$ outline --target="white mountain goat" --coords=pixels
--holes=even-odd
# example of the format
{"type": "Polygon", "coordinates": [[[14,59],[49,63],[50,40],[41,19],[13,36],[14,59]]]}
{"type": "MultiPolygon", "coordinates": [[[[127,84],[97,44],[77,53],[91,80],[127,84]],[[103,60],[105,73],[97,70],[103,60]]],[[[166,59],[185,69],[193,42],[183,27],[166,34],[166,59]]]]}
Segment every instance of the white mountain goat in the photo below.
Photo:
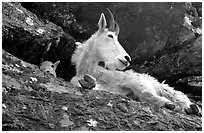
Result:
{"type": "Polygon", "coordinates": [[[45,61],[41,63],[40,68],[42,71],[48,72],[52,74],[52,76],[53,74],[56,79],[56,72],[55,72],[57,67],[60,62],[61,61],[56,61],[53,65],[53,63],[49,61],[45,61]]]}
{"type": "Polygon", "coordinates": [[[90,87],[99,90],[104,90],[115,94],[126,95],[132,94],[136,97],[141,101],[145,101],[158,107],[162,107],[163,106],[169,109],[181,112],[185,112],[188,114],[200,114],[198,106],[192,103],[186,95],[179,91],[174,90],[174,89],[166,84],[160,83],[154,78],[146,74],[137,73],[132,70],[125,71],[121,71],[128,67],[131,60],[130,56],[127,53],[123,48],[118,41],[119,27],[117,23],[114,20],[112,13],[108,10],[111,16],[111,19],[109,28],[106,28],[107,25],[105,17],[102,12],[98,24],[99,29],[96,33],[91,36],[88,40],[81,44],[77,42],[78,47],[72,57],[72,61],[76,66],[76,76],[72,78],[71,83],[77,86],[86,88],[90,87]]]}

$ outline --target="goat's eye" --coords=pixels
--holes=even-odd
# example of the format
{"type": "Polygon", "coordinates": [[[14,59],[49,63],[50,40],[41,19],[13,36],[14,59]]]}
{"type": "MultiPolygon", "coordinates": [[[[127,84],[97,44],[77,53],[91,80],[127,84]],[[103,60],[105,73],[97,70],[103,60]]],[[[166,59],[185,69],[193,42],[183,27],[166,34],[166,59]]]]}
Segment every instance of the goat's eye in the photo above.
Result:
{"type": "Polygon", "coordinates": [[[108,37],[113,38],[113,35],[109,34],[108,37]]]}
{"type": "Polygon", "coordinates": [[[54,68],[54,65],[51,65],[52,68],[54,68]]]}

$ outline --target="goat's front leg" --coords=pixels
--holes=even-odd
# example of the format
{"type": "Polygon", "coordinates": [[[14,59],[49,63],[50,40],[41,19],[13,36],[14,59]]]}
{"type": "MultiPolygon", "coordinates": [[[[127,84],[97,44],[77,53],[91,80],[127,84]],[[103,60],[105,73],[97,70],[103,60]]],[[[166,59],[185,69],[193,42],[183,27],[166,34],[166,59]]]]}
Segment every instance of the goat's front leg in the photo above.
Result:
{"type": "Polygon", "coordinates": [[[85,74],[83,78],[79,80],[79,83],[83,88],[88,89],[89,89],[89,90],[94,88],[96,86],[96,82],[95,78],[90,75],[86,74],[86,76],[85,74]]]}

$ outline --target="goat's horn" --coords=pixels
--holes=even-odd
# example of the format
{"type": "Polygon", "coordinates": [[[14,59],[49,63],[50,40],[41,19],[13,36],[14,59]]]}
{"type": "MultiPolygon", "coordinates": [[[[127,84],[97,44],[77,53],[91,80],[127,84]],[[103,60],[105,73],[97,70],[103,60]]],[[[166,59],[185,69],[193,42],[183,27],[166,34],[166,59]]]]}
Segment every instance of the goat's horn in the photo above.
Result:
{"type": "Polygon", "coordinates": [[[115,29],[115,22],[114,17],[111,11],[109,10],[111,9],[106,8],[108,11],[110,15],[111,19],[110,20],[110,24],[109,29],[112,31],[116,30],[115,29]]]}
{"type": "Polygon", "coordinates": [[[116,35],[119,35],[119,30],[120,32],[119,26],[115,21],[115,31],[116,35]]]}

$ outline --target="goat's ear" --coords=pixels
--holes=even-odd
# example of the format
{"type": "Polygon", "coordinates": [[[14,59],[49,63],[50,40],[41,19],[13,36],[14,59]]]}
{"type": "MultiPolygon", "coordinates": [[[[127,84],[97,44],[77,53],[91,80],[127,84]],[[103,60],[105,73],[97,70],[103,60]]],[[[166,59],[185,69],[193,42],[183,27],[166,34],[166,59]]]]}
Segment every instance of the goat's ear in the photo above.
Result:
{"type": "Polygon", "coordinates": [[[57,61],[54,63],[54,67],[57,68],[57,67],[60,62],[60,61],[61,60],[57,61]]]}
{"type": "Polygon", "coordinates": [[[107,25],[106,21],[105,16],[102,12],[98,23],[98,25],[100,30],[104,30],[105,29],[107,25]]]}

